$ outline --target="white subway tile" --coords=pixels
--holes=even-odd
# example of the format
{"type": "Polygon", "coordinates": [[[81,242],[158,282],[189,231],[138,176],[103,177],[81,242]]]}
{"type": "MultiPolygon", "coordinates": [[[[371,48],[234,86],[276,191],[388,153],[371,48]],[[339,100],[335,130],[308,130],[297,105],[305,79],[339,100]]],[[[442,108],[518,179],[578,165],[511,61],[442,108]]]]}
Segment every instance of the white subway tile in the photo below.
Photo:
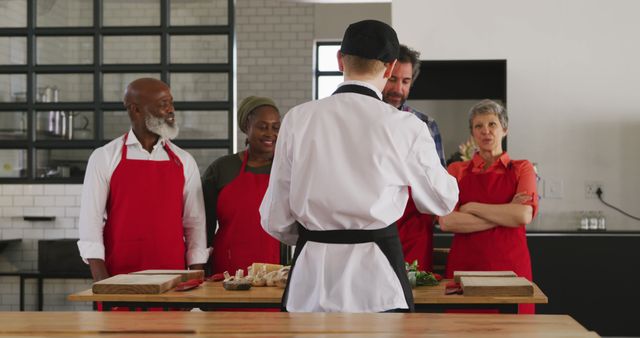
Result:
{"type": "Polygon", "coordinates": [[[44,216],[44,208],[40,207],[24,207],[23,210],[25,216],[44,216]]]}
{"type": "Polygon", "coordinates": [[[77,222],[77,218],[69,217],[59,217],[61,218],[57,218],[55,224],[55,228],[59,228],[66,229],[73,228],[77,222]]]}
{"type": "Polygon", "coordinates": [[[45,229],[44,232],[44,238],[47,239],[56,239],[65,238],[65,230],[63,229],[45,229]]]}
{"type": "Polygon", "coordinates": [[[23,195],[24,190],[22,185],[6,184],[8,185],[3,185],[2,194],[5,195],[23,195]]]}
{"type": "Polygon", "coordinates": [[[19,294],[20,292],[20,285],[17,281],[13,283],[8,284],[10,285],[10,293],[15,294],[19,294]]]}
{"type": "Polygon", "coordinates": [[[64,195],[65,193],[65,186],[61,184],[57,184],[55,185],[45,185],[44,188],[44,194],[47,195],[64,195]]]}
{"type": "Polygon", "coordinates": [[[73,206],[77,205],[76,198],[76,196],[57,196],[55,200],[55,206],[73,206]]]}
{"type": "Polygon", "coordinates": [[[19,303],[19,295],[17,294],[2,294],[1,298],[0,298],[3,305],[9,305],[19,303]]]}
{"type": "Polygon", "coordinates": [[[76,229],[65,229],[65,233],[64,237],[67,238],[77,238],[79,237],[78,230],[76,229]]]}
{"type": "Polygon", "coordinates": [[[16,206],[33,206],[34,204],[34,200],[33,196],[24,196],[14,195],[13,198],[13,205],[16,206]]]}
{"type": "Polygon", "coordinates": [[[12,228],[23,229],[29,229],[33,228],[33,226],[32,222],[26,221],[24,219],[15,217],[11,219],[11,224],[12,228]]]}
{"type": "Polygon", "coordinates": [[[4,196],[0,195],[0,207],[12,206],[13,204],[13,198],[10,196],[4,196]]]}
{"type": "Polygon", "coordinates": [[[68,184],[66,185],[65,186],[65,194],[68,195],[81,195],[82,189],[83,184],[68,184]]]}
{"type": "Polygon", "coordinates": [[[80,209],[79,207],[66,207],[65,215],[68,217],[79,217],[80,209]]]}
{"type": "Polygon", "coordinates": [[[70,294],[81,291],[84,289],[79,289],[78,286],[72,283],[71,284],[71,280],[65,280],[64,287],[65,285],[65,294],[70,294]]]}
{"type": "Polygon", "coordinates": [[[64,217],[66,213],[65,207],[45,207],[44,210],[44,214],[47,216],[64,217]]]}
{"type": "Polygon", "coordinates": [[[273,10],[274,17],[292,17],[288,14],[290,13],[290,9],[288,8],[277,8],[273,10]]]}
{"type": "Polygon", "coordinates": [[[274,10],[270,8],[258,8],[257,11],[257,15],[271,16],[274,12],[274,10]]]}
{"type": "Polygon", "coordinates": [[[49,294],[53,293],[54,289],[53,285],[50,283],[44,283],[43,286],[43,293],[45,294],[49,294]]]}
{"type": "Polygon", "coordinates": [[[75,220],[68,221],[66,218],[63,221],[57,220],[55,224],[55,227],[61,229],[72,229],[77,228],[75,220]]]}
{"type": "Polygon", "coordinates": [[[59,281],[55,282],[54,283],[52,279],[52,283],[54,286],[54,290],[53,294],[64,294],[65,292],[65,286],[60,282],[59,281]]]}
{"type": "Polygon", "coordinates": [[[23,187],[23,191],[24,195],[42,195],[44,190],[43,185],[24,185],[23,187]]]}
{"type": "Polygon", "coordinates": [[[290,15],[299,16],[301,16],[305,14],[305,8],[299,7],[301,8],[291,8],[289,12],[290,15]]]}
{"type": "Polygon", "coordinates": [[[3,228],[0,235],[0,238],[5,239],[16,239],[23,238],[23,231],[22,229],[8,228],[3,228]]]}
{"type": "Polygon", "coordinates": [[[42,229],[24,229],[23,236],[23,238],[28,239],[42,239],[44,235],[44,230],[42,229]]]}
{"type": "Polygon", "coordinates": [[[35,196],[34,199],[34,205],[37,206],[47,207],[56,205],[55,204],[55,197],[53,196],[35,196]]]}
{"type": "Polygon", "coordinates": [[[23,215],[23,208],[21,207],[3,207],[3,217],[22,217],[23,215]]]}

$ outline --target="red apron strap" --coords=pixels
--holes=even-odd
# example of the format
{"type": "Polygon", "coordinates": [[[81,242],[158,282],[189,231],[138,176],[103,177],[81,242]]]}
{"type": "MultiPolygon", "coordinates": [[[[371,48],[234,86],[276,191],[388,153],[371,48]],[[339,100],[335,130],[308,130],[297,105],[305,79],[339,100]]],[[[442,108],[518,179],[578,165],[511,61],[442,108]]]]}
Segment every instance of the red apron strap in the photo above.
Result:
{"type": "Polygon", "coordinates": [[[178,156],[172,151],[169,145],[169,140],[167,140],[163,142],[163,147],[167,153],[169,157],[170,160],[175,162],[179,167],[182,167],[182,163],[178,156]]]}
{"type": "Polygon", "coordinates": [[[242,163],[240,171],[240,174],[243,174],[245,172],[248,161],[248,150],[249,149],[245,150],[245,154],[244,154],[242,163]]]}
{"type": "Polygon", "coordinates": [[[123,141],[123,146],[121,154],[121,161],[123,161],[127,159],[127,147],[126,145],[128,137],[128,132],[124,134],[123,141]]]}

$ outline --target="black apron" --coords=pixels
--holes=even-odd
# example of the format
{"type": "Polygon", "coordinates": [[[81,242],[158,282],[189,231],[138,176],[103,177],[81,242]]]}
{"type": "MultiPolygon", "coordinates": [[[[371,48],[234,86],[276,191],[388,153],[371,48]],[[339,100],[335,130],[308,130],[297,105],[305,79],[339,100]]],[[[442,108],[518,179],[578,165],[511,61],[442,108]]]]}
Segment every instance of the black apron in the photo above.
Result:
{"type": "MultiPolygon", "coordinates": [[[[329,244],[346,244],[375,243],[384,254],[396,275],[402,287],[404,296],[409,309],[403,311],[414,312],[415,309],[411,287],[407,275],[402,248],[397,229],[395,223],[381,229],[371,230],[338,230],[316,231],[307,230],[304,226],[296,222],[299,236],[297,242],[287,284],[281,302],[281,310],[285,312],[290,284],[297,259],[307,241],[310,241],[329,244]]],[[[378,100],[380,99],[374,91],[366,87],[358,85],[342,85],[334,93],[334,95],[340,93],[356,93],[372,97],[378,100]]]]}

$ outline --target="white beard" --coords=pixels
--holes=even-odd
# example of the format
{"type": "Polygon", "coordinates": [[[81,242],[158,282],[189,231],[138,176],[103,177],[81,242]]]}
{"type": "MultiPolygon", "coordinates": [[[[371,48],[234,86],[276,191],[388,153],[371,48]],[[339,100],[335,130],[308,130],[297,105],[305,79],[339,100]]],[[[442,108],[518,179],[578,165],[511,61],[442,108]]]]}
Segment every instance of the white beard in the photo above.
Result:
{"type": "Polygon", "coordinates": [[[174,126],[170,126],[164,119],[156,117],[148,113],[145,117],[145,124],[148,130],[164,138],[172,140],[178,136],[179,132],[179,128],[176,122],[174,126]]]}

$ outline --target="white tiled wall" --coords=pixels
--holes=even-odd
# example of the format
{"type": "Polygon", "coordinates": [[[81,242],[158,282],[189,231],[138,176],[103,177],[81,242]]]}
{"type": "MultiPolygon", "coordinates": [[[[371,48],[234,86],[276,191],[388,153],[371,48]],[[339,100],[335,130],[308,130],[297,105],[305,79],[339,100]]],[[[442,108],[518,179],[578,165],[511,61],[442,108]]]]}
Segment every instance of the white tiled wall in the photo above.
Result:
{"type": "MultiPolygon", "coordinates": [[[[312,96],[312,64],[314,17],[314,6],[283,0],[236,0],[237,44],[237,96],[239,100],[251,95],[267,96],[273,98],[283,112],[298,104],[310,100],[312,96]]],[[[0,256],[0,271],[33,270],[37,268],[37,239],[78,238],[77,223],[81,185],[28,185],[0,184],[0,239],[22,238],[21,244],[11,244],[0,256]],[[21,218],[26,215],[33,216],[57,216],[54,222],[27,222],[21,218]]],[[[171,5],[181,17],[172,17],[172,22],[179,24],[226,24],[226,1],[184,0],[172,0],[171,5]]],[[[59,280],[54,279],[44,281],[44,310],[90,310],[92,305],[86,303],[72,303],[65,300],[67,294],[90,288],[90,280],[59,280]]],[[[177,83],[178,95],[193,96],[197,99],[217,99],[227,95],[226,79],[206,79],[210,74],[186,76],[177,83]],[[199,87],[193,85],[199,76],[204,76],[207,83],[199,87]]],[[[0,310],[19,310],[18,277],[0,277],[0,310]]],[[[36,298],[35,280],[27,280],[25,301],[27,310],[35,310],[36,298]]],[[[225,116],[221,121],[201,120],[212,127],[207,130],[214,135],[226,134],[227,121],[225,116]]],[[[223,154],[220,150],[202,149],[191,153],[198,159],[214,158],[223,154]]],[[[155,1],[146,2],[136,1],[136,6],[130,10],[136,13],[136,20],[143,20],[142,15],[155,1]]],[[[205,53],[219,44],[212,42],[209,47],[204,45],[205,53]]],[[[119,95],[117,85],[109,86],[114,95],[119,95]]],[[[244,143],[244,135],[240,135],[238,144],[242,147],[244,143]]],[[[104,0],[105,5],[125,2],[104,0]]],[[[225,54],[218,53],[207,57],[220,58],[225,54]]],[[[114,14],[114,10],[105,12],[105,17],[114,14]]],[[[187,58],[191,56],[181,53],[180,57],[187,58]]],[[[190,125],[197,126],[196,121],[190,121],[190,125]]],[[[126,116],[121,116],[120,120],[126,120],[126,116]]],[[[127,126],[121,125],[123,132],[127,126]]]]}
{"type": "MultiPolygon", "coordinates": [[[[77,220],[79,209],[81,185],[20,185],[6,184],[0,186],[0,239],[22,239],[22,242],[10,244],[0,255],[0,271],[28,271],[37,270],[37,252],[38,240],[43,239],[77,238],[77,220]],[[41,221],[35,222],[25,221],[22,216],[56,216],[55,220],[49,222],[41,221]]],[[[46,279],[43,286],[44,294],[44,310],[91,310],[91,305],[87,303],[71,303],[66,301],[66,296],[71,293],[80,291],[90,287],[90,280],[80,279],[46,279]]],[[[0,310],[19,310],[19,277],[0,277],[0,310]]],[[[34,279],[28,279],[25,284],[25,310],[36,310],[36,284],[34,279]]]]}

